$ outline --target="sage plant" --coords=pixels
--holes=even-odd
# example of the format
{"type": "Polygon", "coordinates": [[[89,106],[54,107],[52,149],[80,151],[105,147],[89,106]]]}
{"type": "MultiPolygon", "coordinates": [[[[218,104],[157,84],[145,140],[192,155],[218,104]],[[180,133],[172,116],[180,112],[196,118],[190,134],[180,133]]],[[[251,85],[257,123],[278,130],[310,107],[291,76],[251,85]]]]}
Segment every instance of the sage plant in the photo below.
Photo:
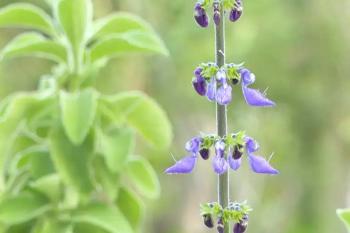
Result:
{"type": "Polygon", "coordinates": [[[232,103],[233,97],[233,93],[237,92],[237,86],[240,86],[241,91],[247,104],[251,106],[262,107],[272,107],[276,105],[272,100],[268,99],[265,94],[256,89],[249,87],[255,83],[255,75],[247,68],[242,64],[226,63],[225,58],[225,18],[227,17],[232,22],[236,22],[241,18],[243,11],[243,5],[241,0],[200,0],[195,4],[194,11],[194,18],[199,26],[205,28],[211,23],[207,12],[212,11],[215,30],[216,47],[215,52],[215,62],[203,63],[195,68],[192,83],[195,92],[216,104],[216,118],[217,132],[214,134],[205,134],[194,137],[187,142],[185,146],[188,155],[178,161],[172,166],[164,171],[168,174],[183,174],[192,172],[199,157],[206,161],[212,156],[211,162],[213,170],[218,176],[218,201],[206,203],[201,205],[201,214],[203,217],[204,225],[210,228],[216,227],[217,232],[222,233],[228,233],[230,230],[230,223],[233,223],[232,230],[233,233],[242,233],[246,231],[248,224],[248,215],[251,209],[246,202],[229,201],[229,170],[237,171],[241,164],[243,157],[246,157],[252,171],[256,173],[275,175],[279,173],[264,157],[256,154],[259,149],[259,145],[256,140],[249,136],[243,131],[232,133],[227,133],[227,108],[232,103]],[[214,150],[214,155],[210,156],[211,150],[214,150]]]}

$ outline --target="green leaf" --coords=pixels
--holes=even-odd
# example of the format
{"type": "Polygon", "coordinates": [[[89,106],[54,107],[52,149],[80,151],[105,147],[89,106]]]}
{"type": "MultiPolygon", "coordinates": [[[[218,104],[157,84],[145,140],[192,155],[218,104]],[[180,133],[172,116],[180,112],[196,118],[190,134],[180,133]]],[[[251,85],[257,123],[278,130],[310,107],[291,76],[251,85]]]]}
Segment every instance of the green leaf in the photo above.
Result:
{"type": "Polygon", "coordinates": [[[31,233],[73,233],[73,227],[69,223],[57,221],[56,219],[55,219],[46,218],[41,221],[39,219],[36,224],[34,230],[31,231],[31,233]]]}
{"type": "Polygon", "coordinates": [[[68,137],[74,144],[78,145],[82,143],[90,130],[94,120],[96,112],[97,104],[97,100],[98,94],[92,89],[87,89],[74,93],[70,93],[63,91],[60,92],[60,97],[61,117],[63,126],[68,137]]]}
{"type": "Polygon", "coordinates": [[[126,219],[120,211],[116,206],[108,205],[100,203],[93,203],[83,207],[72,213],[72,217],[71,218],[72,222],[77,223],[85,223],[90,224],[103,229],[111,233],[134,233],[130,225],[126,219]]]}
{"type": "Polygon", "coordinates": [[[112,35],[110,34],[119,34],[126,33],[132,31],[153,32],[151,27],[146,21],[139,17],[135,15],[129,13],[123,12],[118,12],[98,20],[94,24],[94,37],[99,38],[112,35]]]}
{"type": "Polygon", "coordinates": [[[16,37],[10,42],[6,46],[1,53],[1,58],[4,59],[23,56],[35,56],[52,60],[58,62],[66,62],[67,58],[66,50],[64,46],[58,43],[48,39],[41,35],[37,33],[23,33],[16,37]]]}
{"type": "Polygon", "coordinates": [[[137,157],[130,160],[127,165],[127,171],[128,177],[135,186],[140,193],[145,196],[149,198],[156,198],[159,196],[160,192],[160,186],[159,181],[157,175],[155,171],[149,162],[143,158],[139,157],[137,157]]]}
{"type": "Polygon", "coordinates": [[[128,156],[132,151],[134,146],[133,134],[131,130],[127,128],[120,128],[118,129],[114,129],[110,131],[105,133],[101,133],[100,145],[101,147],[102,153],[104,157],[109,170],[113,172],[117,172],[121,170],[125,164],[127,160],[128,156]]]}
{"type": "Polygon", "coordinates": [[[93,190],[89,168],[88,163],[92,155],[94,142],[92,136],[87,137],[83,144],[77,146],[71,143],[64,133],[62,129],[56,129],[51,132],[50,137],[50,148],[52,160],[54,161],[54,165],[64,183],[73,187],[77,191],[82,194],[87,194],[93,190]]]}
{"type": "Polygon", "coordinates": [[[104,193],[106,193],[109,199],[110,200],[114,200],[116,197],[118,193],[119,185],[119,175],[117,174],[113,174],[108,168],[106,164],[102,155],[97,155],[92,162],[92,164],[94,168],[95,177],[96,181],[100,184],[102,188],[104,193]]]}
{"type": "Polygon", "coordinates": [[[156,34],[150,32],[134,31],[132,32],[126,33],[118,35],[113,35],[104,38],[95,44],[91,49],[90,54],[90,58],[91,62],[95,62],[103,59],[107,59],[126,54],[138,52],[147,53],[155,53],[159,54],[168,55],[168,52],[163,42],[156,34]]]}
{"type": "Polygon", "coordinates": [[[30,4],[20,3],[15,3],[1,9],[0,12],[0,27],[12,27],[10,26],[36,29],[40,30],[48,34],[52,35],[55,31],[50,18],[44,11],[30,4]]]}
{"type": "Polygon", "coordinates": [[[144,215],[144,205],[138,197],[132,192],[122,187],[119,191],[118,197],[117,202],[116,200],[117,205],[128,220],[131,225],[134,229],[135,231],[139,230],[140,225],[144,215]]]}
{"type": "Polygon", "coordinates": [[[3,199],[0,203],[0,221],[9,225],[22,223],[28,221],[41,215],[45,213],[50,207],[48,204],[47,200],[39,196],[35,195],[31,193],[24,193],[19,195],[3,199]]]}
{"type": "Polygon", "coordinates": [[[350,232],[350,209],[338,209],[337,212],[337,214],[341,220],[342,220],[346,227],[349,232],[350,232]]]}
{"type": "Polygon", "coordinates": [[[84,42],[88,32],[90,29],[92,22],[92,5],[91,0],[59,0],[55,8],[55,14],[60,24],[68,39],[72,45],[75,52],[81,50],[82,44],[84,42]]]}
{"type": "Polygon", "coordinates": [[[164,149],[168,147],[172,140],[172,130],[171,125],[167,116],[163,109],[152,99],[140,92],[132,91],[134,92],[126,92],[113,96],[100,98],[99,106],[106,117],[119,123],[124,120],[128,122],[130,126],[134,128],[150,143],[155,147],[160,149],[164,149]]]}
{"type": "Polygon", "coordinates": [[[91,224],[81,223],[77,223],[79,224],[75,224],[74,229],[74,233],[109,233],[109,231],[107,231],[101,228],[91,224]]]}
{"type": "Polygon", "coordinates": [[[62,197],[63,193],[62,187],[61,184],[61,180],[58,174],[51,174],[46,176],[45,176],[38,179],[34,181],[29,186],[38,192],[39,192],[43,194],[51,200],[51,201],[56,202],[62,197]]]}

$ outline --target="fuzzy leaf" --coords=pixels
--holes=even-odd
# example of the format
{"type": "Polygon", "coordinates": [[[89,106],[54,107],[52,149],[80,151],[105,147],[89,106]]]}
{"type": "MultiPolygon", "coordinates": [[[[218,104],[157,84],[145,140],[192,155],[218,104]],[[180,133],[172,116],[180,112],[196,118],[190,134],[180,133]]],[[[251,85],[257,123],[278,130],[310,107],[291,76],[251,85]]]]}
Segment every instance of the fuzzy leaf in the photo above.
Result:
{"type": "Polygon", "coordinates": [[[10,42],[6,46],[1,53],[1,58],[4,59],[23,56],[35,56],[52,60],[59,62],[65,62],[67,59],[66,49],[62,45],[55,42],[47,39],[43,36],[39,34],[35,33],[23,33],[15,38],[10,42]]]}
{"type": "Polygon", "coordinates": [[[73,47],[74,51],[80,50],[83,43],[87,35],[88,30],[90,30],[92,18],[92,5],[91,0],[59,0],[55,8],[55,14],[62,28],[73,47]]]}
{"type": "Polygon", "coordinates": [[[37,217],[43,214],[50,208],[46,199],[43,199],[42,197],[29,193],[24,193],[17,196],[14,196],[3,199],[0,203],[0,221],[9,225],[22,223],[37,217]]]}
{"type": "Polygon", "coordinates": [[[94,142],[92,136],[87,137],[83,144],[78,146],[71,143],[64,133],[62,129],[56,129],[51,132],[50,137],[50,148],[52,159],[54,163],[55,167],[64,183],[72,187],[80,193],[85,194],[89,193],[93,189],[88,163],[92,155],[94,142]]]}
{"type": "Polygon", "coordinates": [[[117,207],[110,205],[110,206],[100,203],[92,203],[75,211],[72,215],[71,220],[75,223],[85,223],[90,224],[103,229],[111,233],[134,233],[130,225],[126,219],[117,207]]]}
{"type": "Polygon", "coordinates": [[[149,97],[140,92],[133,91],[135,92],[127,92],[112,96],[100,98],[99,106],[104,114],[110,119],[116,122],[125,121],[134,128],[150,143],[155,147],[159,149],[165,149],[170,145],[172,138],[172,130],[171,125],[167,116],[163,109],[153,100],[149,97]]]}
{"type": "Polygon", "coordinates": [[[101,134],[101,138],[100,142],[103,155],[104,156],[109,170],[113,172],[117,172],[121,170],[125,164],[127,160],[128,156],[132,151],[134,146],[133,135],[132,130],[125,128],[121,128],[119,129],[115,129],[109,132],[101,134]]]}
{"type": "Polygon", "coordinates": [[[63,91],[60,92],[61,119],[66,133],[68,137],[74,144],[78,145],[82,143],[90,130],[94,120],[96,112],[97,104],[97,94],[94,90],[90,89],[86,89],[75,93],[70,93],[63,91]]]}
{"type": "Polygon", "coordinates": [[[0,27],[19,27],[37,29],[51,35],[54,34],[54,28],[51,21],[50,17],[42,10],[30,4],[20,3],[15,3],[1,9],[0,12],[0,27]]]}
{"type": "Polygon", "coordinates": [[[139,192],[143,195],[149,198],[156,198],[159,196],[160,192],[160,186],[159,181],[157,175],[155,171],[149,162],[143,158],[139,157],[137,157],[130,160],[127,165],[127,172],[128,176],[139,192]]]}
{"type": "Polygon", "coordinates": [[[139,229],[142,219],[144,215],[144,205],[141,201],[135,194],[128,190],[124,188],[121,188],[119,192],[118,198],[116,204],[117,202],[117,205],[123,213],[128,220],[131,225],[134,229],[136,231],[139,229]]]}
{"type": "Polygon", "coordinates": [[[101,59],[109,59],[114,57],[131,53],[139,52],[146,53],[155,53],[159,54],[168,55],[168,52],[163,42],[156,34],[150,32],[135,31],[131,32],[118,35],[112,35],[103,39],[95,44],[91,49],[90,54],[90,59],[93,63],[101,59]]]}
{"type": "Polygon", "coordinates": [[[118,12],[98,20],[94,24],[94,37],[99,38],[112,35],[113,34],[117,34],[126,33],[131,31],[135,31],[152,32],[151,26],[145,21],[141,18],[135,15],[129,13],[123,12],[118,12]]]}
{"type": "Polygon", "coordinates": [[[341,220],[342,220],[346,227],[349,232],[350,232],[350,209],[338,209],[337,212],[337,214],[341,220]]]}

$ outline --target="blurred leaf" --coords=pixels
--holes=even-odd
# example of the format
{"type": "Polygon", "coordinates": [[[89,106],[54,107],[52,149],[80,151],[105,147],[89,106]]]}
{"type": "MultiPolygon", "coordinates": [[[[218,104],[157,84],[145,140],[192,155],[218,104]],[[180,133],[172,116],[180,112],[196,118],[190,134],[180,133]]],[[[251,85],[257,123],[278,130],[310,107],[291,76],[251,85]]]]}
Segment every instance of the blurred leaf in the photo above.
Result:
{"type": "Polygon", "coordinates": [[[73,233],[73,227],[69,224],[64,222],[60,222],[54,219],[46,218],[45,219],[41,221],[37,221],[36,225],[34,230],[31,231],[31,233],[73,233]]]}
{"type": "Polygon", "coordinates": [[[134,233],[130,225],[126,219],[120,211],[116,206],[108,206],[104,204],[100,203],[94,203],[84,207],[83,207],[74,212],[73,212],[71,220],[76,223],[85,223],[97,226],[111,233],[134,233]]]}
{"type": "Polygon", "coordinates": [[[94,24],[94,37],[99,38],[112,35],[110,34],[119,34],[134,31],[152,32],[151,26],[145,21],[141,18],[135,15],[129,13],[123,12],[118,12],[98,20],[94,24]]]}
{"type": "Polygon", "coordinates": [[[344,223],[348,231],[350,232],[350,209],[339,209],[338,208],[337,213],[339,217],[344,223]]]}
{"type": "Polygon", "coordinates": [[[164,55],[168,55],[168,52],[163,42],[155,33],[151,32],[146,32],[135,31],[117,35],[112,35],[101,40],[96,43],[91,49],[90,54],[90,58],[91,62],[95,62],[101,59],[106,59],[135,52],[143,52],[163,54],[164,55]]]}
{"type": "Polygon", "coordinates": [[[71,185],[74,189],[83,194],[86,194],[93,190],[89,168],[88,163],[92,155],[94,142],[92,136],[87,137],[83,144],[79,146],[72,144],[61,129],[56,129],[51,132],[50,137],[50,149],[52,158],[56,169],[60,175],[62,181],[68,185],[71,185]]]}
{"type": "Polygon", "coordinates": [[[37,29],[52,35],[55,31],[50,18],[44,11],[30,4],[20,3],[15,3],[1,9],[0,12],[0,26],[4,27],[8,27],[12,26],[37,29]]]}
{"type": "Polygon", "coordinates": [[[81,223],[79,223],[74,225],[74,233],[109,233],[109,231],[107,231],[101,228],[91,224],[81,223]]]}
{"type": "Polygon", "coordinates": [[[37,217],[45,213],[50,207],[46,199],[42,198],[41,196],[35,195],[31,193],[24,193],[17,196],[14,196],[3,199],[0,203],[0,221],[10,225],[22,223],[37,217]]]}
{"type": "Polygon", "coordinates": [[[127,165],[127,172],[128,176],[139,192],[143,195],[149,198],[156,198],[159,196],[160,192],[160,186],[159,181],[157,175],[155,171],[149,162],[143,158],[139,157],[130,160],[127,165]]]}
{"type": "Polygon", "coordinates": [[[100,142],[103,156],[104,156],[109,170],[113,172],[118,172],[122,169],[126,162],[129,154],[132,152],[134,145],[133,134],[131,130],[127,128],[121,128],[117,129],[114,129],[111,131],[105,133],[101,133],[101,137],[100,142]]]}
{"type": "Polygon", "coordinates": [[[34,181],[30,184],[30,187],[37,191],[41,193],[51,200],[51,201],[56,202],[61,198],[63,194],[62,189],[61,182],[60,178],[58,174],[49,174],[51,175],[44,176],[34,181]]]}
{"type": "Polygon", "coordinates": [[[116,203],[119,208],[126,217],[133,228],[137,231],[140,226],[142,219],[144,215],[144,206],[140,199],[133,193],[131,191],[124,188],[121,188],[119,191],[118,198],[116,203]]]}
{"type": "Polygon", "coordinates": [[[92,18],[92,5],[91,0],[59,0],[55,8],[55,12],[56,16],[66,35],[68,39],[71,43],[75,52],[81,49],[82,44],[85,39],[87,31],[90,30],[92,18]]]}
{"type": "Polygon", "coordinates": [[[65,62],[67,59],[66,48],[60,44],[50,40],[39,34],[35,33],[23,33],[16,37],[6,45],[6,47],[2,50],[1,54],[1,58],[3,59],[24,56],[36,56],[52,60],[59,62],[65,62]]]}
{"type": "Polygon", "coordinates": [[[163,109],[152,99],[140,92],[133,91],[135,92],[127,92],[108,97],[102,97],[100,100],[101,111],[109,118],[117,122],[124,119],[144,137],[149,142],[155,147],[159,149],[167,148],[170,144],[172,139],[172,130],[171,125],[167,116],[163,109]]]}
{"type": "Polygon", "coordinates": [[[64,127],[66,133],[71,142],[77,145],[81,144],[84,140],[88,133],[93,123],[95,117],[97,105],[97,93],[92,89],[87,89],[74,93],[70,93],[63,91],[60,92],[60,99],[61,115],[62,123],[64,127]]]}
{"type": "Polygon", "coordinates": [[[96,156],[92,163],[93,163],[95,174],[96,181],[102,186],[103,190],[103,192],[107,194],[110,200],[114,200],[118,193],[119,185],[119,175],[115,174],[112,173],[108,168],[106,164],[102,155],[97,155],[99,156],[96,156]]]}

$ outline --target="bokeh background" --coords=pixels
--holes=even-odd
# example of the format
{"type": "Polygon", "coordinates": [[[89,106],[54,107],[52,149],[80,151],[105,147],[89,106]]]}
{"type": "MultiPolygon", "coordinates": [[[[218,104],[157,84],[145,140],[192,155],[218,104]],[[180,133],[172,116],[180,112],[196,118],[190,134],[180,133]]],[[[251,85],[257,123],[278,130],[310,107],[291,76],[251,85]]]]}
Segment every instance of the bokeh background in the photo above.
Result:
{"type": "MultiPolygon", "coordinates": [[[[238,88],[234,89],[234,102],[229,108],[229,131],[244,130],[260,142],[262,154],[268,156],[273,153],[272,164],[282,172],[279,176],[274,177],[252,174],[246,162],[238,172],[231,172],[231,200],[247,200],[255,208],[250,218],[249,233],[345,233],[345,229],[334,213],[336,208],[350,206],[350,113],[350,0],[331,0],[262,0],[256,1],[244,0],[245,11],[244,16],[237,24],[227,23],[227,61],[237,63],[244,62],[257,76],[256,87],[268,88],[269,96],[279,104],[273,109],[250,108],[245,103],[238,88]]],[[[197,64],[214,60],[214,28],[205,30],[197,27],[192,19],[194,0],[94,0],[96,18],[117,10],[133,12],[148,20],[161,35],[171,53],[170,57],[134,55],[113,60],[102,70],[96,87],[105,93],[114,93],[124,90],[136,89],[145,91],[156,99],[166,110],[174,126],[174,142],[169,151],[152,150],[140,140],[137,152],[148,157],[160,176],[162,187],[161,199],[147,202],[147,215],[143,233],[190,233],[209,232],[201,223],[198,204],[216,199],[216,177],[211,169],[210,163],[201,161],[196,168],[196,173],[184,176],[167,176],[162,171],[173,162],[171,154],[178,158],[185,156],[183,147],[186,140],[200,132],[215,133],[215,106],[194,93],[191,86],[192,71],[197,64]]],[[[0,66],[0,98],[16,91],[35,89],[40,75],[50,72],[53,64],[39,59],[24,58],[2,62],[0,66]]],[[[0,29],[0,47],[21,30],[0,29]]],[[[25,2],[29,1],[0,0],[0,6],[15,2],[25,2]]],[[[47,8],[43,0],[30,0],[34,4],[47,8]]]]}

